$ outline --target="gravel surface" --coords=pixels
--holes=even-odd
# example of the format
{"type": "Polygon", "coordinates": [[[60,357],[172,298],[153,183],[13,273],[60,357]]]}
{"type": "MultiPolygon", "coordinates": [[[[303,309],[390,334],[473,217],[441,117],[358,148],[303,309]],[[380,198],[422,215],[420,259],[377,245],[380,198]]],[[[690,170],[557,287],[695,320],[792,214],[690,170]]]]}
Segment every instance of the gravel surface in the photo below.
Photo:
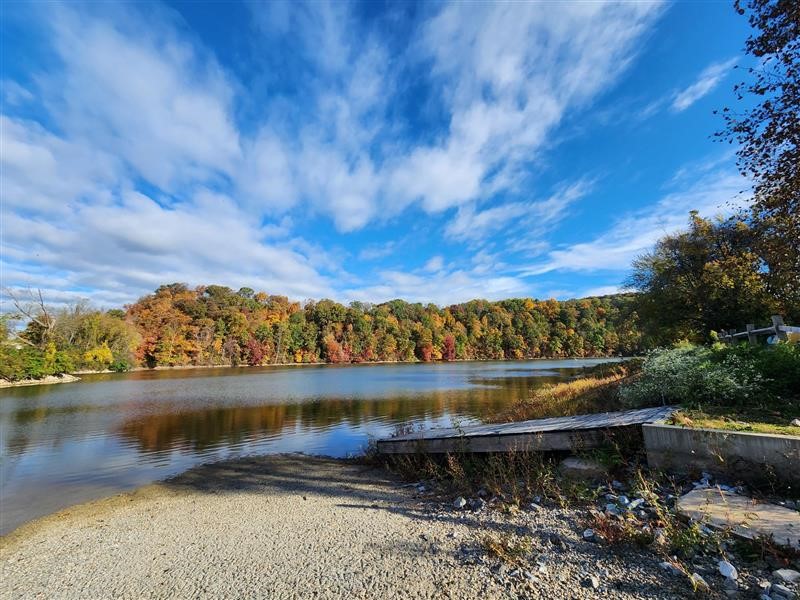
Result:
{"type": "Polygon", "coordinates": [[[126,494],[69,509],[24,526],[0,541],[0,597],[4,598],[364,598],[684,598],[691,594],[685,579],[659,568],[659,559],[647,553],[614,552],[582,537],[585,524],[576,510],[535,508],[508,515],[481,505],[456,509],[452,501],[438,502],[418,487],[406,485],[380,470],[333,460],[294,455],[250,458],[201,466],[169,481],[126,494]],[[502,539],[526,539],[526,551],[519,564],[508,564],[487,554],[483,542],[487,535],[502,539]]]}

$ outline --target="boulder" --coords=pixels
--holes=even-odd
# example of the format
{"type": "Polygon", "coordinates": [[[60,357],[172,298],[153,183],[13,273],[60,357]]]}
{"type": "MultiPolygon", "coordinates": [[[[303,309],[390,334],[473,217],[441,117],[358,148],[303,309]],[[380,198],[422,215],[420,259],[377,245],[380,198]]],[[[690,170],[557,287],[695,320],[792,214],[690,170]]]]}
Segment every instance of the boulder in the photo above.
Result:
{"type": "Polygon", "coordinates": [[[797,570],[783,568],[773,571],[772,576],[776,579],[784,583],[794,583],[800,581],[800,572],[796,571],[797,570]]]}

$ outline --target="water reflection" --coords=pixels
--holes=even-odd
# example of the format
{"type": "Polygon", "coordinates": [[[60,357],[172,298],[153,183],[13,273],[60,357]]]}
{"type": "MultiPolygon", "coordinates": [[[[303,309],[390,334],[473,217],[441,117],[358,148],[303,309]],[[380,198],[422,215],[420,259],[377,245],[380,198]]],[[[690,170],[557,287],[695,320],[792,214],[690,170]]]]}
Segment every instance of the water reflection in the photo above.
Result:
{"type": "Polygon", "coordinates": [[[0,391],[0,440],[3,448],[0,463],[0,530],[6,532],[29,519],[75,503],[128,489],[184,470],[198,463],[240,454],[301,451],[340,457],[359,450],[372,437],[387,435],[398,425],[436,426],[478,420],[528,396],[532,389],[546,382],[564,380],[595,361],[538,361],[511,363],[462,363],[439,365],[395,365],[269,369],[163,371],[86,377],[82,383],[12,389],[0,391]]]}

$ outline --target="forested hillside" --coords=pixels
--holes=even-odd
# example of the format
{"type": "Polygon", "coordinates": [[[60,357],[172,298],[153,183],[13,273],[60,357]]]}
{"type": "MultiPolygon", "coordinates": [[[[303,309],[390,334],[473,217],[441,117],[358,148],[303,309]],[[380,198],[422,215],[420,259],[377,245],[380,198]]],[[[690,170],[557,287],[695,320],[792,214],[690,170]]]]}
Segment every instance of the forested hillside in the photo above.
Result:
{"type": "Polygon", "coordinates": [[[214,285],[190,288],[182,284],[165,285],[123,310],[97,311],[80,305],[58,312],[49,312],[27,325],[15,344],[4,344],[3,377],[14,379],[82,368],[123,370],[135,366],[225,365],[324,362],[415,361],[590,356],[637,353],[643,349],[632,294],[564,301],[515,299],[492,302],[477,300],[444,308],[396,300],[375,306],[356,302],[346,306],[329,300],[298,302],[246,288],[237,291],[214,285]]]}

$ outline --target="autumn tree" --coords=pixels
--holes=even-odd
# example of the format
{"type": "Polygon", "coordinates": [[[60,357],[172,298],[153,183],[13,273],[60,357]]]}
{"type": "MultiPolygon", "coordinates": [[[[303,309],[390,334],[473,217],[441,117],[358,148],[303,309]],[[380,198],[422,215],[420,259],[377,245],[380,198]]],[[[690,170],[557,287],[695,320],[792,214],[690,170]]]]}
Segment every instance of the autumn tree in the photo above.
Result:
{"type": "Polygon", "coordinates": [[[740,172],[753,182],[753,202],[749,214],[744,217],[750,221],[755,235],[754,247],[768,268],[765,274],[767,284],[785,316],[795,319],[800,318],[800,191],[800,3],[795,0],[736,0],[736,10],[747,17],[754,31],[745,44],[745,51],[756,60],[756,66],[746,69],[747,79],[734,87],[739,106],[721,110],[726,127],[716,135],[721,139],[738,144],[737,156],[740,172]]]}
{"type": "Polygon", "coordinates": [[[689,230],[666,236],[658,241],[653,251],[641,256],[634,261],[630,285],[641,292],[637,302],[640,313],[647,324],[649,333],[657,343],[664,343],[679,339],[702,340],[713,330],[741,328],[747,323],[754,323],[768,319],[774,305],[759,273],[759,258],[752,248],[753,231],[743,221],[707,220],[692,212],[689,230]]]}

